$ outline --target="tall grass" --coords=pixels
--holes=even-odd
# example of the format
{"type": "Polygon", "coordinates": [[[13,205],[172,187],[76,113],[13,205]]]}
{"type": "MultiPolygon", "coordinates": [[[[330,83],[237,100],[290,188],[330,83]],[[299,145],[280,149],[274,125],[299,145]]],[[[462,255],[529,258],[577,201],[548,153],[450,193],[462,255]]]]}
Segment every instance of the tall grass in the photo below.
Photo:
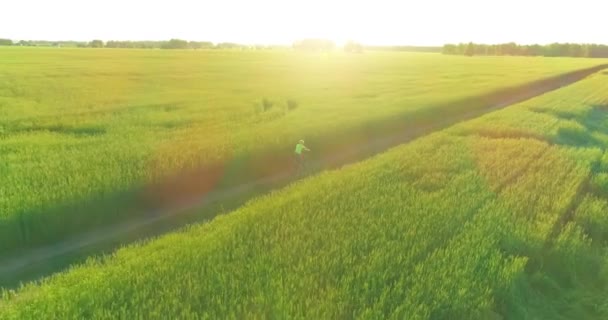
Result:
{"type": "Polygon", "coordinates": [[[22,247],[39,245],[95,226],[122,219],[131,212],[141,212],[129,202],[130,192],[181,171],[267,150],[290,150],[298,139],[327,139],[339,132],[375,121],[399,117],[414,119],[421,114],[438,118],[444,112],[452,112],[447,102],[597,64],[597,60],[575,59],[497,58],[463,58],[428,54],[372,53],[361,55],[313,55],[284,52],[238,52],[107,50],[89,50],[45,48],[3,48],[0,54],[0,253],[22,247]],[[261,102],[266,112],[258,112],[251,106],[261,102]]]}
{"type": "Polygon", "coordinates": [[[109,257],[97,259],[39,283],[27,285],[16,292],[5,292],[0,317],[8,319],[58,318],[63,319],[96,318],[308,318],[483,319],[603,319],[607,318],[608,258],[606,248],[607,221],[601,217],[608,202],[597,190],[594,177],[606,173],[608,123],[599,121],[597,103],[608,95],[606,75],[599,75],[575,85],[437,133],[393,149],[370,160],[307,179],[275,193],[257,199],[227,215],[150,242],[121,249],[109,257]],[[596,138],[596,145],[575,145],[559,136],[564,128],[577,128],[596,138]]]}

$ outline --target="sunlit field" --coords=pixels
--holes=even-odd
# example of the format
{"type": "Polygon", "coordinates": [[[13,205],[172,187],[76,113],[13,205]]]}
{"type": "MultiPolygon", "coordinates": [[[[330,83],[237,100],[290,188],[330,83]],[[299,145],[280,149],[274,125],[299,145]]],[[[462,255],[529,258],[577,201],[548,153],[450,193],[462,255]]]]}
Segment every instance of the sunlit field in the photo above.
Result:
{"type": "MultiPolygon", "coordinates": [[[[56,318],[61,319],[99,318],[116,319],[194,318],[421,319],[606,319],[608,315],[608,218],[608,153],[608,74],[600,73],[584,81],[402,145],[372,159],[301,181],[287,188],[255,200],[244,207],[205,224],[146,243],[125,248],[106,258],[96,259],[38,284],[31,284],[15,292],[6,292],[0,306],[0,319],[56,318]]],[[[135,167],[128,183],[122,176],[104,175],[91,180],[93,160],[55,173],[40,159],[40,168],[18,174],[82,175],[95,183],[90,191],[112,181],[123,181],[122,186],[154,176],[144,160],[160,156],[167,171],[184,164],[179,161],[207,161],[204,155],[228,140],[210,140],[212,136],[193,136],[188,144],[174,144],[175,150],[187,146],[191,152],[168,153],[153,138],[169,141],[202,130],[207,121],[261,129],[256,141],[235,139],[243,148],[264,143],[285,143],[315,127],[320,134],[334,129],[323,125],[331,121],[346,127],[364,116],[379,117],[401,112],[414,112],[438,99],[458,96],[577,67],[575,60],[533,60],[546,69],[531,67],[529,59],[459,59],[401,54],[383,56],[382,63],[373,59],[376,55],[327,57],[258,53],[247,55],[181,53],[197,68],[205,69],[208,60],[232,59],[227,66],[265,60],[248,71],[258,76],[232,75],[235,87],[260,86],[256,91],[226,94],[233,86],[221,81],[200,86],[205,93],[171,111],[147,107],[134,111],[124,106],[113,113],[101,103],[79,116],[75,107],[69,116],[48,121],[97,125],[104,133],[85,137],[73,137],[64,132],[34,132],[7,135],[2,144],[54,141],[56,150],[66,149],[64,154],[47,152],[53,166],[70,151],[67,146],[83,144],[81,158],[97,160],[103,173],[122,151],[126,156],[114,166],[124,172],[135,167]],[[269,88],[267,96],[278,101],[280,97],[298,100],[300,107],[273,120],[248,123],[256,114],[249,109],[263,88],[269,88]],[[188,113],[191,127],[151,130],[152,122],[188,113]],[[216,106],[227,118],[206,119],[203,111],[216,106]],[[361,97],[359,92],[383,92],[374,97],[361,97]],[[123,126],[109,126],[107,119],[125,122],[123,126]],[[494,72],[475,71],[479,63],[494,72]],[[206,88],[224,88],[222,94],[206,88]],[[506,67],[513,78],[501,74],[506,67]]],[[[167,103],[178,96],[160,88],[146,93],[167,103]]],[[[76,194],[79,184],[65,184],[66,196],[76,194]]],[[[47,107],[37,111],[30,100],[29,114],[50,112],[47,107]]],[[[24,121],[13,115],[11,133],[24,121]]],[[[113,52],[87,52],[105,57],[113,52]]],[[[165,53],[144,53],[154,58],[165,53]]],[[[90,94],[100,101],[106,96],[90,94]]]]}
{"type": "Polygon", "coordinates": [[[449,102],[599,64],[602,61],[585,59],[494,57],[475,58],[421,54],[367,52],[363,54],[308,54],[291,52],[189,51],[30,48],[3,48],[0,54],[0,252],[56,240],[73,233],[121,219],[128,214],[129,192],[182,171],[266,150],[277,150],[289,154],[297,140],[316,141],[333,138],[337,133],[369,123],[399,118],[412,122],[467,111],[468,105],[451,106],[449,102]],[[115,200],[117,195],[125,195],[121,201],[115,200]]]}

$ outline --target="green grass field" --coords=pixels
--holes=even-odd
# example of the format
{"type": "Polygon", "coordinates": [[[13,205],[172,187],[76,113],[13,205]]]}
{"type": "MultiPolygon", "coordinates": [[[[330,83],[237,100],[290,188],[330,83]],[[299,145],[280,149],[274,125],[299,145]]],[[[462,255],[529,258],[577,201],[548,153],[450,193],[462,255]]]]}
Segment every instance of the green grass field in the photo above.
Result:
{"type": "Polygon", "coordinates": [[[367,53],[360,55],[330,54],[302,54],[283,52],[96,50],[41,48],[3,48],[0,52],[0,202],[0,253],[25,246],[34,246],[57,240],[70,234],[122,219],[129,214],[130,192],[185,170],[267,150],[281,150],[289,155],[295,141],[305,137],[310,141],[331,139],[345,130],[398,117],[405,119],[437,118],[449,113],[463,112],[476,106],[456,105],[450,108],[449,102],[599,64],[600,60],[499,57],[474,58],[421,54],[393,53],[367,53]]]}
{"type": "MultiPolygon", "coordinates": [[[[0,304],[0,319],[55,318],[59,319],[272,318],[340,319],[344,318],[445,319],[606,319],[608,315],[608,220],[605,215],[608,205],[608,75],[604,72],[568,87],[439,132],[391,150],[372,159],[306,179],[280,191],[259,198],[240,209],[205,224],[146,243],[125,248],[106,258],[97,258],[38,284],[30,284],[14,292],[5,292],[0,304]]],[[[455,60],[432,56],[386,55],[381,81],[400,63],[414,70],[426,61],[447,77],[456,61],[464,65],[476,60],[455,60]]],[[[309,119],[311,127],[340,114],[339,103],[323,112],[321,99],[315,107],[314,95],[293,97],[302,103],[298,118],[309,119]]],[[[372,56],[344,57],[366,62],[315,60],[315,65],[381,68],[372,56]]],[[[379,112],[385,114],[418,108],[423,104],[408,105],[408,94],[391,97],[402,102],[379,112]]],[[[360,101],[351,112],[366,114],[365,102],[343,92],[343,108],[352,108],[346,101],[360,101]]],[[[506,59],[516,65],[547,60],[506,59]]],[[[455,81],[453,87],[476,86],[475,81],[455,81]]],[[[491,83],[505,84],[497,73],[491,83]]],[[[481,63],[505,63],[500,60],[477,60],[481,63]]],[[[279,55],[274,62],[295,59],[279,55]]],[[[464,91],[442,89],[457,95],[464,91]]],[[[520,74],[512,65],[509,74],[520,74]]],[[[429,72],[423,72],[423,79],[432,78],[429,72]]]]}

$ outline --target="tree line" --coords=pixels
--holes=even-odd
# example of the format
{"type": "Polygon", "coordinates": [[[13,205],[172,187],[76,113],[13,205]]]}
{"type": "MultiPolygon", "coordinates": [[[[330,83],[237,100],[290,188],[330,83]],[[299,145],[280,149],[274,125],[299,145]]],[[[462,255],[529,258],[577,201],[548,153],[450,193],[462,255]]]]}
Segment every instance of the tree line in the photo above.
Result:
{"type": "Polygon", "coordinates": [[[382,51],[393,51],[414,52],[437,53],[439,53],[443,50],[441,46],[420,46],[402,45],[400,46],[365,46],[365,48],[369,50],[382,51]]]}
{"type": "MultiPolygon", "coordinates": [[[[285,49],[289,46],[271,45],[246,45],[230,42],[215,43],[207,41],[190,41],[179,39],[172,39],[165,41],[120,41],[112,40],[105,42],[101,40],[84,41],[54,41],[36,40],[32,41],[28,40],[15,41],[0,38],[0,46],[34,46],[57,47],[103,48],[120,48],[143,49],[285,49]]],[[[333,41],[324,39],[303,39],[292,44],[293,49],[305,51],[328,51],[335,49],[335,44],[333,41]]],[[[356,52],[362,50],[362,45],[354,42],[349,42],[345,50],[356,52]]]]}
{"type": "Polygon", "coordinates": [[[121,48],[144,49],[268,49],[277,48],[277,46],[255,45],[244,45],[236,43],[228,42],[215,43],[207,41],[189,41],[178,39],[173,39],[166,41],[118,41],[112,40],[105,42],[101,40],[93,40],[88,42],[84,41],[57,41],[35,40],[27,40],[13,41],[9,39],[0,39],[0,46],[33,46],[56,47],[69,47],[92,48],[121,48]]]}
{"type": "Polygon", "coordinates": [[[86,47],[92,44],[92,42],[74,41],[59,41],[37,40],[24,40],[14,41],[10,39],[0,39],[0,46],[29,46],[52,47],[86,47]]]}
{"type": "Polygon", "coordinates": [[[581,57],[604,58],[608,57],[608,45],[594,44],[557,43],[545,45],[533,44],[535,45],[519,45],[513,42],[509,43],[489,45],[487,44],[478,44],[471,42],[470,43],[450,44],[443,45],[442,54],[474,56],[475,55],[498,56],[502,55],[521,56],[534,56],[557,57],[581,57]]]}

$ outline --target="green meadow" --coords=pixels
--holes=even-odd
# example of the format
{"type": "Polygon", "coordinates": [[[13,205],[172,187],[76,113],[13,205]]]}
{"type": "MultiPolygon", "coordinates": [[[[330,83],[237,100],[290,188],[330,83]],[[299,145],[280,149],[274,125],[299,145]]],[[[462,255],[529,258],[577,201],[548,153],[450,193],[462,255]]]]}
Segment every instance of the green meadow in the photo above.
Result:
{"type": "MultiPolygon", "coordinates": [[[[604,71],[575,84],[401,145],[366,161],[316,175],[248,203],[244,207],[206,223],[125,248],[16,291],[4,291],[0,306],[1,319],[187,319],[191,318],[406,319],[606,319],[608,315],[608,152],[608,76],[604,71]]],[[[89,190],[154,178],[146,161],[156,156],[168,172],[183,165],[182,161],[203,161],[226,141],[202,135],[206,121],[236,126],[234,131],[219,127],[217,132],[233,132],[232,142],[239,153],[265,143],[291,143],[296,137],[330,133],[329,121],[343,127],[370,118],[418,111],[441,99],[451,99],[580,67],[586,60],[500,59],[474,59],[408,54],[367,54],[359,56],[301,56],[288,53],[203,53],[125,52],[120,59],[143,61],[179,56],[169,68],[152,72],[192,87],[192,101],[176,105],[176,110],[128,109],[129,102],[100,103],[84,113],[76,113],[85,107],[72,105],[74,114],[46,116],[49,121],[66,121],[62,128],[85,123],[103,133],[81,137],[61,131],[37,130],[12,134],[26,119],[15,116],[2,145],[42,142],[67,154],[44,150],[49,162],[40,159],[40,170],[19,171],[23,182],[29,174],[46,174],[47,178],[82,174],[82,180],[64,178],[65,197],[82,195],[79,182],[95,181],[89,190]],[[299,107],[272,120],[248,123],[257,116],[251,105],[262,96],[299,101],[299,107]],[[72,144],[80,145],[78,166],[48,172],[60,157],[66,158],[72,144]],[[220,64],[222,70],[231,70],[229,79],[202,84],[206,68],[220,64]],[[190,122],[186,128],[152,126],[179,114],[190,122]],[[173,145],[174,154],[158,146],[179,137],[193,137],[186,143],[173,145]],[[259,136],[237,135],[251,128],[258,128],[259,136]],[[109,175],[110,167],[128,175],[109,175]],[[216,105],[213,119],[205,112],[216,105]],[[88,176],[108,169],[95,180],[88,176]],[[215,87],[200,96],[193,93],[215,87]],[[185,71],[186,60],[193,75],[185,71]],[[96,160],[100,171],[91,169],[96,160]]],[[[148,87],[140,89],[166,105],[180,94],[148,87]]],[[[73,51],[73,60],[88,54],[108,58],[118,54],[112,51],[73,51]]],[[[22,107],[34,119],[43,119],[46,108],[37,109],[32,105],[22,107]]],[[[16,153],[14,165],[39,158],[32,153],[16,153]]],[[[99,87],[97,99],[105,98],[110,89],[99,87]]],[[[113,71],[100,69],[90,77],[113,71]]],[[[13,200],[22,207],[31,202],[13,200]]],[[[80,74],[70,68],[65,74],[80,74]]],[[[73,101],[85,101],[85,94],[73,101]]]]}

